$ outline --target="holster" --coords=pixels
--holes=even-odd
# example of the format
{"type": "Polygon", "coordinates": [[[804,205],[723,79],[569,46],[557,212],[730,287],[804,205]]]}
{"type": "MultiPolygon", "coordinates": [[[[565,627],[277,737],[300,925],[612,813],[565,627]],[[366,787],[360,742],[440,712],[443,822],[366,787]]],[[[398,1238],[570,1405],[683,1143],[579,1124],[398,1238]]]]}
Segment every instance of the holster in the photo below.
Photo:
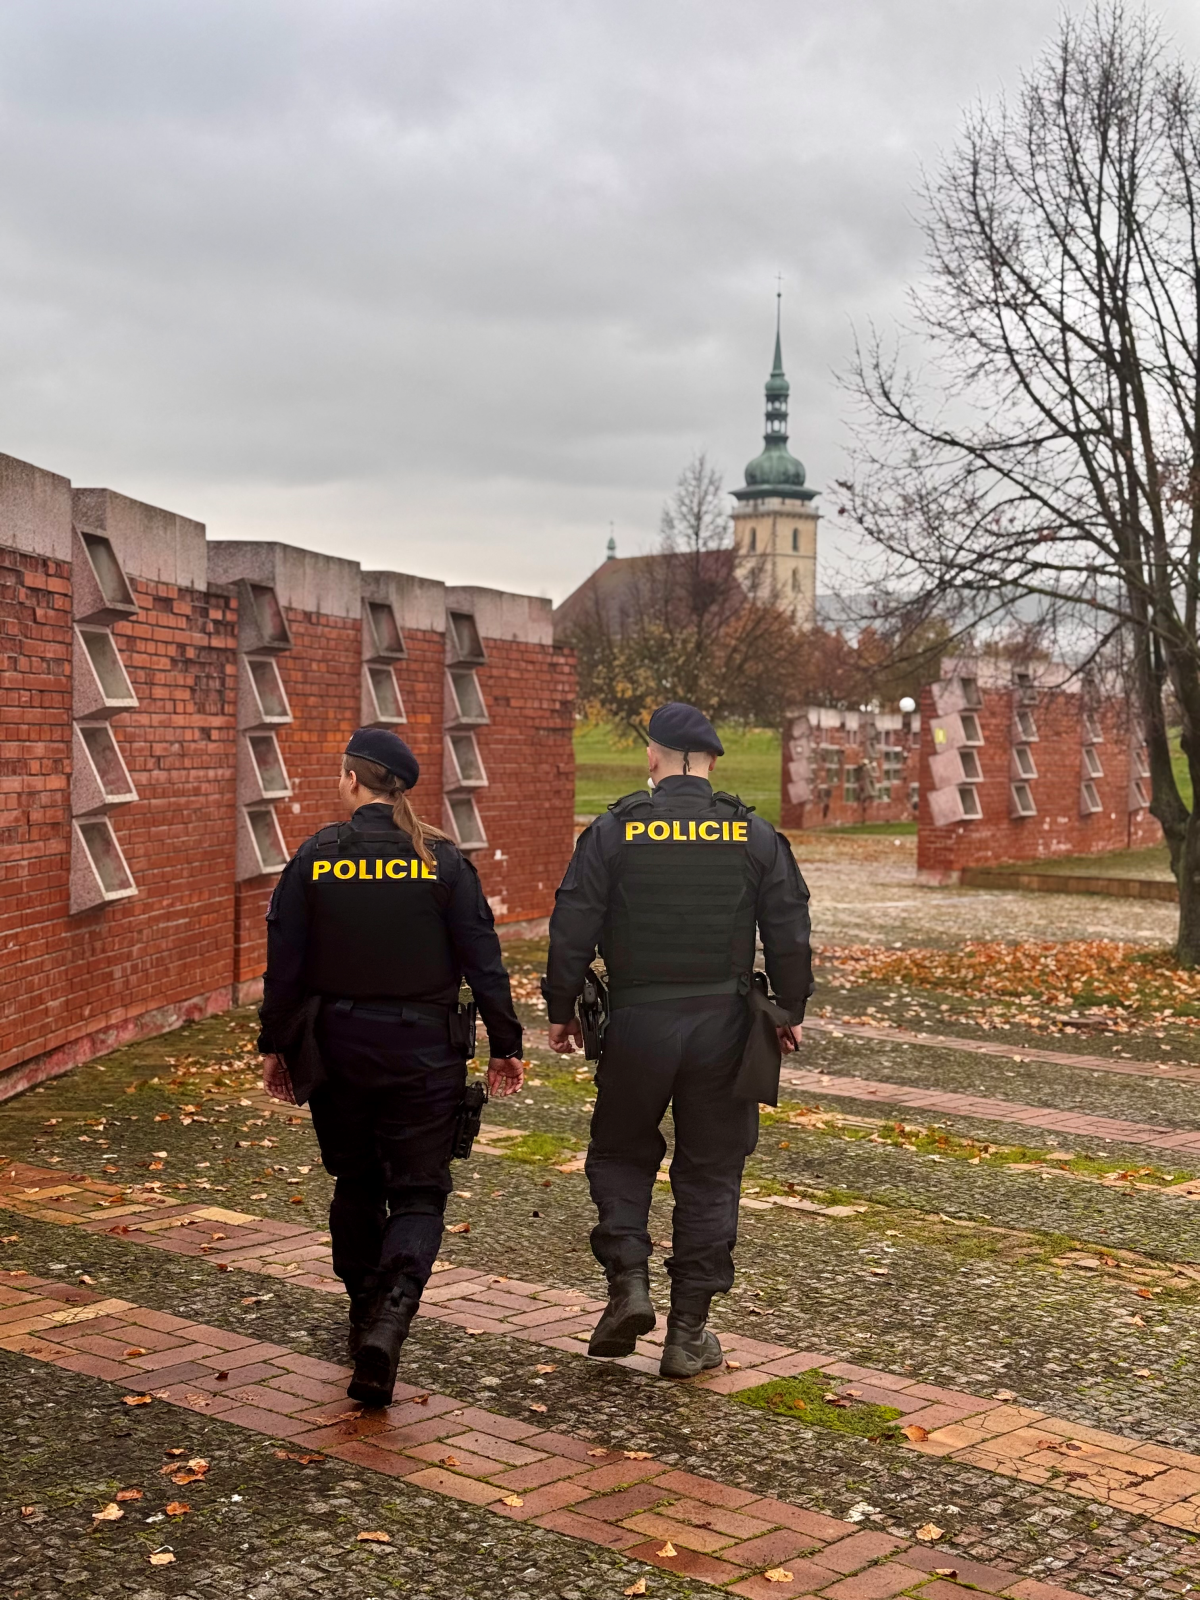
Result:
{"type": "Polygon", "coordinates": [[[482,1080],[474,1080],[466,1085],[456,1118],[451,1155],[452,1159],[469,1159],[474,1140],[479,1134],[483,1109],[488,1101],[487,1087],[482,1080]]]}
{"type": "Polygon", "coordinates": [[[774,1106],[778,1104],[780,1074],[782,1055],[777,1029],[791,1025],[791,1016],[770,997],[766,977],[760,972],[754,972],[746,1001],[750,1014],[750,1027],[732,1091],[735,1097],[774,1106]]]}
{"type": "Polygon", "coordinates": [[[610,1002],[608,988],[604,979],[594,966],[590,966],[585,977],[582,991],[576,1002],[576,1010],[583,1036],[585,1060],[599,1061],[610,1014],[610,1002]]]}

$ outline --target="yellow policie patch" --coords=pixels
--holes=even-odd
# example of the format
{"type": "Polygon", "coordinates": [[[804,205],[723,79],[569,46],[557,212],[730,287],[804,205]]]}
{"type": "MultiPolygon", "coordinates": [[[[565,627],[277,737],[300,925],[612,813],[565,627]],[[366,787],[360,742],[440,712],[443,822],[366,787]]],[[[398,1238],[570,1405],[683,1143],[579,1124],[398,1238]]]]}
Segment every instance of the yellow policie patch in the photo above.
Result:
{"type": "Polygon", "coordinates": [[[625,822],[625,842],[746,842],[748,838],[748,821],[689,820],[656,820],[649,823],[630,821],[625,822]]]}
{"type": "Polygon", "coordinates": [[[339,859],[333,862],[320,859],[313,861],[312,881],[316,881],[329,872],[338,880],[365,880],[369,881],[411,879],[437,880],[436,866],[431,868],[415,857],[411,858],[372,859],[359,858],[355,860],[339,859]]]}

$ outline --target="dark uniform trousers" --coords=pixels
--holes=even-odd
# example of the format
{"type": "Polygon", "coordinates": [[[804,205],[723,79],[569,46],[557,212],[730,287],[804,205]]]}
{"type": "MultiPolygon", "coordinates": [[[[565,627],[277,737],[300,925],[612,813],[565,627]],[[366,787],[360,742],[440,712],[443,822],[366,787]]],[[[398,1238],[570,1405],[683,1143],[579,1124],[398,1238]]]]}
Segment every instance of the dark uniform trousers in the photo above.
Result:
{"type": "Polygon", "coordinates": [[[747,1002],[738,996],[704,996],[619,1007],[611,1016],[596,1077],[597,1093],[585,1170],[600,1219],[591,1236],[592,1251],[608,1272],[630,1268],[646,1261],[652,1252],[648,1221],[655,1180],[667,1146],[659,1126],[671,1104],[675,1141],[669,1175],[675,1203],[672,1254],[667,1263],[675,1309],[706,1312],[711,1295],[732,1288],[741,1178],[746,1157],[754,1151],[758,1136],[758,1103],[735,1098],[731,1091],[749,1026],[747,1002]]]}
{"type": "Polygon", "coordinates": [[[324,1166],[336,1179],[330,1213],[333,1267],[352,1295],[405,1277],[421,1288],[428,1280],[442,1240],[445,1203],[452,1186],[449,1166],[457,1114],[466,1081],[465,1050],[450,1043],[444,1009],[411,1003],[326,1002],[318,1026],[318,1040],[329,1080],[313,1091],[310,1108],[324,1166]]]}

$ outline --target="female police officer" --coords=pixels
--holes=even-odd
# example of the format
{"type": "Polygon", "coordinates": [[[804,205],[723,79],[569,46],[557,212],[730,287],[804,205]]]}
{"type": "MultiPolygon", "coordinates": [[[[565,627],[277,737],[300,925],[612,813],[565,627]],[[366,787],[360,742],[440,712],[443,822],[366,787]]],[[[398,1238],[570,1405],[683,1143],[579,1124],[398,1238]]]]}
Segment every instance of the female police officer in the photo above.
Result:
{"type": "Polygon", "coordinates": [[[346,747],[337,791],[350,821],[326,827],[302,844],[278,880],[268,914],[268,957],[261,1014],[265,1088],[278,1099],[308,1098],[324,1165],[336,1180],[330,1215],[334,1269],[350,1293],[351,1350],[357,1365],[347,1393],[366,1404],[387,1405],[392,1397],[398,1357],[441,1243],[455,1125],[464,1090],[469,1043],[459,1022],[458,989],[464,976],[477,999],[490,1039],[489,1089],[501,1095],[517,1091],[523,1080],[521,1035],[491,914],[473,866],[446,837],[418,820],[407,797],[420,773],[412,750],[392,731],[366,727],[355,732],[346,747]],[[296,1045],[301,1017],[308,1022],[309,1046],[296,1045]]]}

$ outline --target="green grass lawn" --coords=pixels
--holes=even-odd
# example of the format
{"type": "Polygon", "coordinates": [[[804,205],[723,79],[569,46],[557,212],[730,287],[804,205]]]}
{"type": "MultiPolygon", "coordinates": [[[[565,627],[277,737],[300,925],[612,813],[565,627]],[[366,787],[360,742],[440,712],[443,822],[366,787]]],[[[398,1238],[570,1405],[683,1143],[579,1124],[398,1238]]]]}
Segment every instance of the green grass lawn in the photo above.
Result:
{"type": "Polygon", "coordinates": [[[995,870],[1056,875],[1070,875],[1138,879],[1171,879],[1168,850],[1165,844],[1130,850],[1022,861],[1005,864],[995,870]]]}
{"type": "MultiPolygon", "coordinates": [[[[576,777],[576,813],[596,816],[614,800],[646,785],[646,763],[643,745],[622,745],[608,727],[578,726],[575,735],[576,777]]],[[[761,729],[740,730],[721,727],[719,733],[727,753],[719,762],[713,775],[714,786],[737,794],[774,825],[779,823],[781,796],[781,736],[777,731],[761,729]]]]}

